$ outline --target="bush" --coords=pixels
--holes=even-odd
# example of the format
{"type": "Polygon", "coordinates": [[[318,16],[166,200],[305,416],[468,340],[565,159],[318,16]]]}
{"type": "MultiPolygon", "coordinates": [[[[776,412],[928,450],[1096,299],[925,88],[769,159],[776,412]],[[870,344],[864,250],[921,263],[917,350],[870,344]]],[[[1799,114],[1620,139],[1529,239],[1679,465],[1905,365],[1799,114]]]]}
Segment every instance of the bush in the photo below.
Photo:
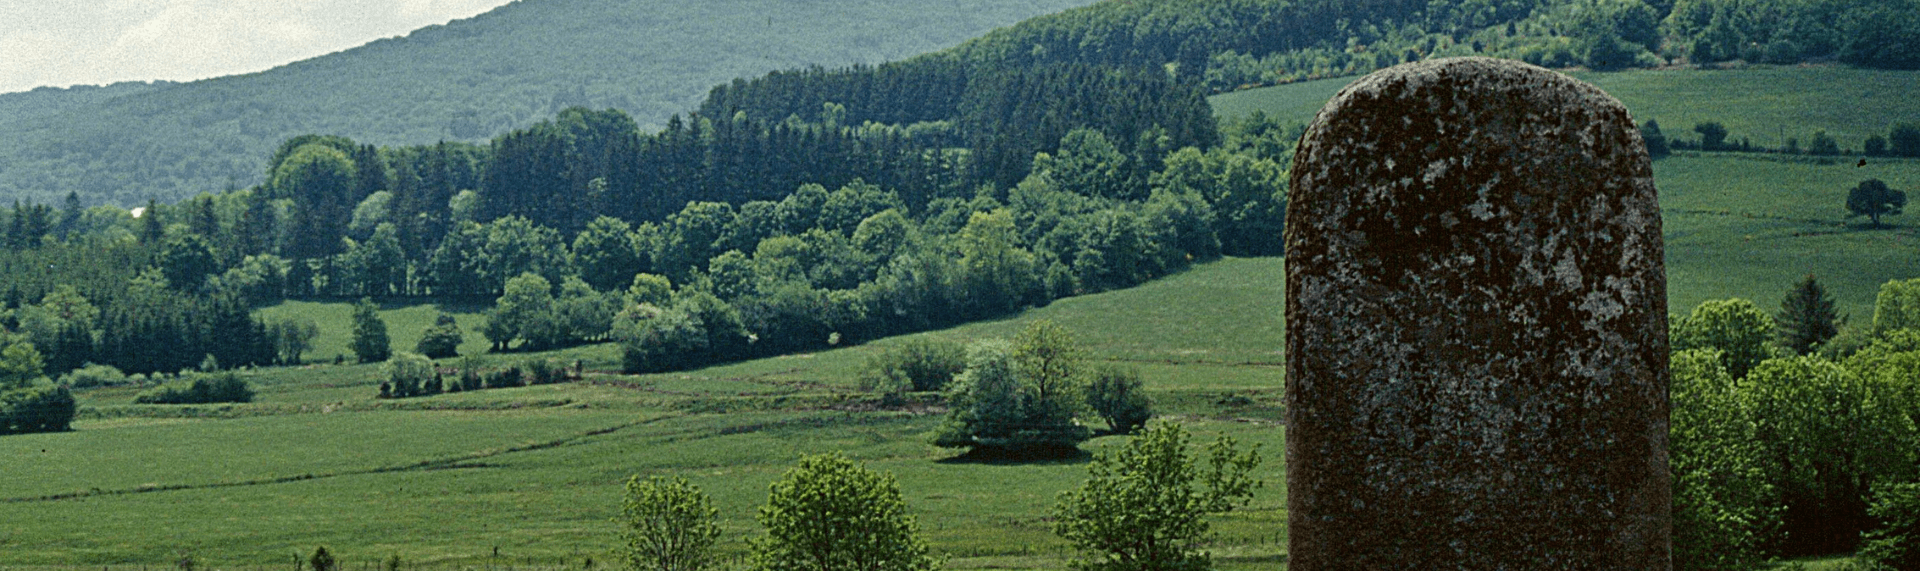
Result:
{"type": "MultiPolygon", "coordinates": [[[[1033,342],[1047,336],[1058,342],[1060,337],[1049,335],[1037,337],[1022,333],[1025,342],[1020,350],[1004,340],[984,340],[969,348],[969,366],[956,380],[948,394],[949,412],[943,425],[935,433],[934,444],[944,447],[982,448],[1020,454],[1045,453],[1074,447],[1092,435],[1087,428],[1074,422],[1073,414],[1082,404],[1078,388],[1071,386],[1072,377],[1046,382],[1049,368],[1056,375],[1073,368],[1057,361],[1075,352],[1056,346],[1041,351],[1033,342]]],[[[1029,328],[1048,326],[1043,322],[1029,328]]]]}
{"type": "Polygon", "coordinates": [[[196,377],[188,388],[184,390],[172,387],[157,387],[139,394],[134,401],[138,404],[188,404],[241,403],[250,402],[254,395],[248,384],[234,373],[229,372],[217,375],[204,375],[196,377]]]}
{"type": "Polygon", "coordinates": [[[0,391],[0,434],[48,432],[61,432],[69,430],[72,419],[76,411],[76,403],[69,389],[63,386],[41,386],[0,391]]]}
{"type": "Polygon", "coordinates": [[[1920,571],[1920,483],[1883,484],[1876,492],[1874,501],[1869,509],[1871,515],[1881,522],[1881,527],[1866,534],[1859,556],[1873,568],[1897,571],[1920,571]]]}
{"type": "Polygon", "coordinates": [[[523,371],[517,366],[509,366],[509,367],[488,373],[484,377],[482,388],[490,389],[520,387],[525,386],[523,371]]]}
{"type": "Polygon", "coordinates": [[[387,381],[391,386],[391,398],[404,398],[437,394],[438,390],[428,391],[437,373],[432,362],[426,356],[416,353],[402,352],[392,356],[384,365],[387,381]]]}
{"type": "Polygon", "coordinates": [[[369,363],[386,361],[391,355],[391,345],[385,321],[378,315],[376,306],[370,298],[364,298],[354,305],[352,314],[353,328],[350,346],[360,363],[369,363]]]}
{"type": "Polygon", "coordinates": [[[1672,477],[1673,549],[1674,568],[1684,571],[1733,570],[1752,569],[1765,559],[1764,544],[1779,530],[1781,510],[1776,501],[1777,493],[1766,472],[1770,465],[1756,436],[1757,424],[1748,401],[1741,396],[1716,349],[1680,351],[1671,356],[1671,382],[1670,468],[1672,477]]]}
{"type": "Polygon", "coordinates": [[[896,393],[910,391],[943,391],[966,366],[965,349],[957,343],[919,339],[907,341],[899,349],[888,349],[867,361],[860,375],[862,389],[896,393]]]}
{"type": "Polygon", "coordinates": [[[620,525],[627,568],[634,571],[654,569],[696,571],[713,564],[712,546],[721,532],[715,521],[717,512],[708,496],[682,477],[667,478],[656,476],[643,480],[635,475],[627,482],[622,516],[613,520],[620,525]]]}
{"type": "Polygon", "coordinates": [[[427,329],[416,346],[417,352],[431,359],[444,359],[458,356],[458,347],[465,339],[452,314],[440,313],[436,318],[435,324],[427,329]]]}
{"type": "Polygon", "coordinates": [[[1087,404],[1108,423],[1110,431],[1119,434],[1129,434],[1145,424],[1153,415],[1150,402],[1143,390],[1140,375],[1137,369],[1124,369],[1108,366],[1097,371],[1087,391],[1087,404]]]}
{"type": "Polygon", "coordinates": [[[925,542],[919,535],[914,518],[906,513],[906,506],[893,475],[870,470],[836,454],[804,456],[798,465],[772,484],[767,504],[760,510],[758,520],[767,530],[767,536],[753,544],[755,567],[762,570],[799,570],[822,571],[846,569],[925,570],[934,567],[925,542]]]}
{"type": "Polygon", "coordinates": [[[1208,448],[1207,472],[1202,474],[1188,454],[1188,436],[1177,423],[1160,423],[1133,439],[1116,455],[1101,454],[1089,467],[1091,478],[1078,489],[1064,492],[1054,510],[1054,531],[1092,557],[1074,561],[1074,568],[1086,570],[1140,571],[1211,568],[1210,555],[1201,549],[1210,534],[1204,514],[1223,513],[1247,504],[1261,483],[1248,475],[1260,462],[1258,447],[1240,454],[1232,439],[1223,436],[1208,448]],[[1196,480],[1206,484],[1197,490],[1196,480]]]}
{"type": "Polygon", "coordinates": [[[128,377],[120,370],[110,365],[104,365],[89,363],[84,366],[68,373],[60,378],[60,383],[75,388],[84,388],[117,385],[128,382],[128,377]]]}
{"type": "Polygon", "coordinates": [[[567,381],[565,369],[549,359],[530,359],[524,363],[527,383],[531,385],[539,385],[559,383],[567,381]]]}

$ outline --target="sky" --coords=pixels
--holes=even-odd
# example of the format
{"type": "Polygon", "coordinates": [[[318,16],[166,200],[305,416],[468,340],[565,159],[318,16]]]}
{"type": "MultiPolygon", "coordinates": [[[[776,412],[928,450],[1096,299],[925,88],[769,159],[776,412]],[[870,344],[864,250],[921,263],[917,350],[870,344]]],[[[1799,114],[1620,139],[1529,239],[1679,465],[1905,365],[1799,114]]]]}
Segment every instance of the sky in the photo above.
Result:
{"type": "Polygon", "coordinates": [[[483,13],[511,0],[4,0],[0,2],[0,93],[23,91],[42,86],[98,85],[122,81],[191,80],[265,70],[276,66],[354,47],[381,38],[404,35],[415,29],[483,13]]]}

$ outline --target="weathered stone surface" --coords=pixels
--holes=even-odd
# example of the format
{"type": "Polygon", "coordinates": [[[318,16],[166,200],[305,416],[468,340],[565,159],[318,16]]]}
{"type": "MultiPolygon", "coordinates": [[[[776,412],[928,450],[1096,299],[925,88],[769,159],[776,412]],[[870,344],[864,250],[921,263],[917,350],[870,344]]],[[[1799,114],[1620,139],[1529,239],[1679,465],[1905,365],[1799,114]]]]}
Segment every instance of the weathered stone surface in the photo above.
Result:
{"type": "Polygon", "coordinates": [[[1291,570],[1337,569],[1670,569],[1670,489],[1667,462],[1668,398],[1666,303],[1660,216],[1647,153],[1626,108],[1595,87],[1544,69],[1503,59],[1461,58],[1412,63],[1376,72],[1347,86],[1322,110],[1303,138],[1293,169],[1287,227],[1287,448],[1291,570]]]}

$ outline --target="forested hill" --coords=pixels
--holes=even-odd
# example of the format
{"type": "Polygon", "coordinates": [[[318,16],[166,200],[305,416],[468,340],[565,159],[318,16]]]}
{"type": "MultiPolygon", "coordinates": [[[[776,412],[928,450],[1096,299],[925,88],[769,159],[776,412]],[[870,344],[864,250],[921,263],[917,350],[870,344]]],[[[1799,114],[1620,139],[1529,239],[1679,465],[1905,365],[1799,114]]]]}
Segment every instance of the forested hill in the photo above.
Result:
{"type": "Polygon", "coordinates": [[[0,196],[48,204],[76,190],[86,204],[138,205],[150,199],[169,202],[232,185],[242,187],[264,181],[263,159],[288,138],[305,133],[337,134],[380,145],[421,144],[447,139],[477,141],[547,118],[569,105],[622,109],[648,130],[663,127],[669,115],[694,108],[713,84],[778,69],[885,62],[945,47],[1027,18],[1085,4],[1092,0],[880,0],[857,2],[774,0],[521,0],[479,16],[259,73],[171,85],[133,84],[0,95],[0,196]]]}

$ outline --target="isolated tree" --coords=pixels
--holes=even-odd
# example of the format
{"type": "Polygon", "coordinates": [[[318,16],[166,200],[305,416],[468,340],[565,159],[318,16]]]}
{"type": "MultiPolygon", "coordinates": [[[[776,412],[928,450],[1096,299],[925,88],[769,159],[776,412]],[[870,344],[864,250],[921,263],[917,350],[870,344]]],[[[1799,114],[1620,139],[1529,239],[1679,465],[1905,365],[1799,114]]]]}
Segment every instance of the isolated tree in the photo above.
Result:
{"type": "Polygon", "coordinates": [[[1725,142],[1728,132],[1722,124],[1715,122],[1703,122],[1695,125],[1693,130],[1702,136],[1701,145],[1702,150],[1722,150],[1725,146],[1725,142]]]}
{"type": "Polygon", "coordinates": [[[441,311],[436,317],[435,324],[427,329],[416,346],[416,351],[432,359],[444,359],[458,356],[458,347],[464,341],[464,337],[454,317],[450,314],[441,311]]]}
{"type": "Polygon", "coordinates": [[[308,562],[310,571],[337,571],[336,561],[333,555],[323,546],[319,546],[310,558],[308,562]]]}
{"type": "Polygon", "coordinates": [[[1762,361],[1772,356],[1771,343],[1775,329],[1774,320],[1748,300],[1735,298],[1722,300],[1708,300],[1695,307],[1689,315],[1671,322],[1671,346],[1674,351],[1694,349],[1714,349],[1719,351],[1729,373],[1736,378],[1744,377],[1749,370],[1762,361]]]}
{"type": "Polygon", "coordinates": [[[681,477],[653,476],[643,480],[637,474],[626,483],[622,515],[613,520],[621,526],[620,533],[625,547],[622,554],[630,571],[698,571],[715,563],[712,547],[722,532],[716,522],[718,511],[703,490],[681,477]]]}
{"type": "Polygon", "coordinates": [[[1050,454],[1074,447],[1091,437],[1091,431],[1073,420],[1084,405],[1080,358],[1083,352],[1064,328],[1044,320],[1029,325],[1012,344],[1002,340],[986,340],[970,346],[967,369],[957,379],[949,395],[949,413],[942,427],[935,434],[934,444],[945,447],[985,448],[1002,452],[1050,454]]]}
{"type": "Polygon", "coordinates": [[[378,308],[370,298],[362,298],[352,309],[353,332],[350,348],[356,355],[360,363],[380,362],[387,360],[391,353],[390,342],[386,324],[377,312],[378,308]]]}
{"type": "Polygon", "coordinates": [[[758,518],[768,534],[753,544],[755,567],[763,571],[926,570],[934,567],[928,548],[904,502],[894,476],[862,467],[837,453],[807,456],[771,486],[769,497],[758,518]]]}
{"type": "Polygon", "coordinates": [[[1150,402],[1143,389],[1139,371],[1132,368],[1125,369],[1109,366],[1097,370],[1087,390],[1087,405],[1108,422],[1111,431],[1118,434],[1130,434],[1147,423],[1153,416],[1150,402]]]}
{"type": "Polygon", "coordinates": [[[301,363],[304,353],[312,349],[312,344],[319,334],[318,325],[309,317],[290,317],[270,321],[266,324],[268,337],[274,346],[278,362],[283,365],[297,365],[301,363]]]}
{"type": "Polygon", "coordinates": [[[432,361],[422,354],[407,352],[399,352],[388,359],[384,366],[387,382],[391,384],[391,397],[396,398],[404,398],[427,395],[438,391],[429,391],[427,387],[436,374],[432,361]]]}
{"type": "Polygon", "coordinates": [[[1224,436],[1209,446],[1204,473],[1189,455],[1188,436],[1178,423],[1162,422],[1133,437],[1117,455],[1102,454],[1088,467],[1092,477],[1077,490],[1064,491],[1054,509],[1054,532],[1073,543],[1088,557],[1073,561],[1074,569],[1112,571],[1202,570],[1211,568],[1210,555],[1202,547],[1209,538],[1210,524],[1203,516],[1229,512],[1250,502],[1254,490],[1263,484],[1249,474],[1261,462],[1257,446],[1243,453],[1238,450],[1233,439],[1224,436]]]}
{"type": "Polygon", "coordinates": [[[1890,189],[1884,182],[1877,179],[1868,179],[1860,183],[1849,192],[1846,204],[1851,216],[1868,216],[1874,229],[1881,227],[1880,218],[1886,215],[1898,215],[1906,203],[1907,197],[1903,191],[1890,189]]]}
{"type": "Polygon", "coordinates": [[[1657,159],[1671,155],[1671,149],[1667,139],[1656,120],[1650,119],[1640,126],[1640,130],[1650,158],[1657,159]]]}

